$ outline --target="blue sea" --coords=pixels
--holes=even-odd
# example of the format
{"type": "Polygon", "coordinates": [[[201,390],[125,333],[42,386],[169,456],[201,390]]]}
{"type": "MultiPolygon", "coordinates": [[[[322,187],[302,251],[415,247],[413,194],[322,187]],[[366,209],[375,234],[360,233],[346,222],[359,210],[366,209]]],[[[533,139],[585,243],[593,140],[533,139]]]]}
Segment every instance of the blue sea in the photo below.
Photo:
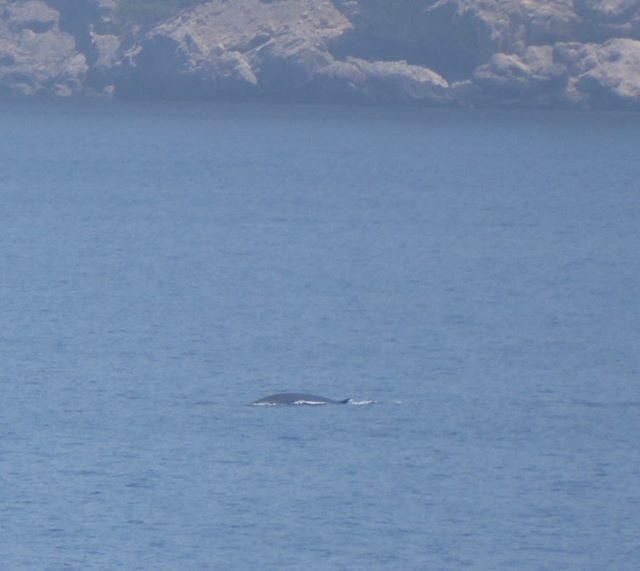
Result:
{"type": "Polygon", "coordinates": [[[13,570],[629,570],[640,569],[640,114],[165,103],[0,103],[0,569],[13,570]],[[255,407],[248,402],[285,390],[354,399],[347,405],[255,407]]]}

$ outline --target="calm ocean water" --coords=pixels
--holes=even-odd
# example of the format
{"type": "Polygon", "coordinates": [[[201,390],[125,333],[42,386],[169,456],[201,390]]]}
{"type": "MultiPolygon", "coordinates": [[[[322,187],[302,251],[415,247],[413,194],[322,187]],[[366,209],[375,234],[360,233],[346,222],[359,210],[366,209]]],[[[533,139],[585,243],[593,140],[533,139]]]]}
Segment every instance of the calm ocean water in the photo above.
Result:
{"type": "Polygon", "coordinates": [[[4,570],[410,569],[635,570],[640,567],[640,115],[165,104],[150,105],[4,104],[0,105],[0,560],[4,570]],[[377,404],[317,407],[249,407],[247,402],[280,391],[304,391],[377,404]]]}

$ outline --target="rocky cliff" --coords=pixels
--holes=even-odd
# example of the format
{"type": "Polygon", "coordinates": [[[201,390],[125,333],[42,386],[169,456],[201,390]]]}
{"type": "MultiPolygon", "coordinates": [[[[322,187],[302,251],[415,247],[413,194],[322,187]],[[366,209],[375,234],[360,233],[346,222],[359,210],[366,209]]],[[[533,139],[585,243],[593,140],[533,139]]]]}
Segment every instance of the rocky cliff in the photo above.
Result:
{"type": "Polygon", "coordinates": [[[0,0],[0,96],[70,96],[97,95],[133,98],[227,99],[463,105],[640,109],[640,0],[373,0],[214,0],[198,3],[148,27],[121,21],[116,0],[0,0]]]}

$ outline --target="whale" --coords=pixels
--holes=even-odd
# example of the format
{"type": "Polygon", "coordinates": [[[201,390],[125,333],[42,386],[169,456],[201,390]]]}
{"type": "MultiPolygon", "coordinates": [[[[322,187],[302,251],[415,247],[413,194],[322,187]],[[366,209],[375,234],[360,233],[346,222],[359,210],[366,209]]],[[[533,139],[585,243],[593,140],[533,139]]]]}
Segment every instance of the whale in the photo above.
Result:
{"type": "Polygon", "coordinates": [[[346,404],[352,399],[335,400],[316,395],[304,393],[279,393],[262,398],[251,403],[253,405],[259,406],[288,405],[316,405],[339,404],[346,404]]]}

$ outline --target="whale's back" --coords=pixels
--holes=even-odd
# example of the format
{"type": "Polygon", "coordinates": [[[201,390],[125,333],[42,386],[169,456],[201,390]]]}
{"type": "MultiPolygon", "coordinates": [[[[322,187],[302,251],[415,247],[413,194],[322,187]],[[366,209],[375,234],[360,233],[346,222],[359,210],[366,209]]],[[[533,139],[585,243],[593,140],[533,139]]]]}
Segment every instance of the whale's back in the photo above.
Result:
{"type": "Polygon", "coordinates": [[[350,399],[336,400],[331,399],[317,395],[302,393],[280,393],[268,396],[253,402],[254,405],[313,405],[336,404],[344,404],[348,403],[350,399]]]}

